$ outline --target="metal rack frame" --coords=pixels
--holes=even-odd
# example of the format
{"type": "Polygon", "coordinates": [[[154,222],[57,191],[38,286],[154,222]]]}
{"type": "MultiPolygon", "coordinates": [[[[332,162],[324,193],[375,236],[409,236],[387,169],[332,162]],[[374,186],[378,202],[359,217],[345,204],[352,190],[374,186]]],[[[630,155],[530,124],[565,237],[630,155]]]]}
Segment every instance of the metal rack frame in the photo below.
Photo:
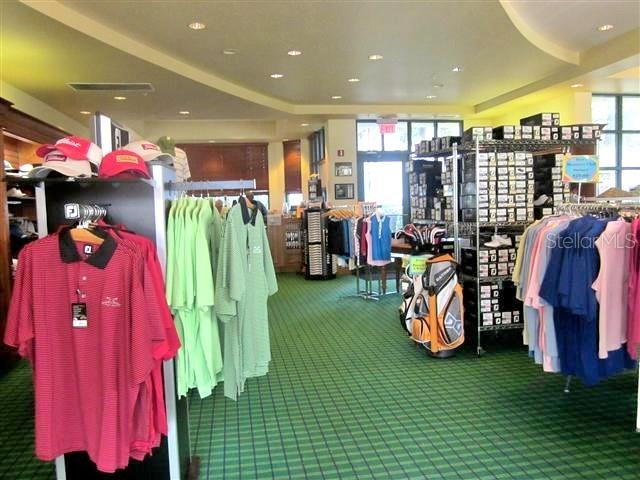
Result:
{"type": "MultiPolygon", "coordinates": [[[[477,156],[482,152],[522,151],[539,155],[550,153],[560,153],[568,151],[571,146],[580,145],[597,145],[598,139],[558,140],[483,140],[478,139],[474,142],[454,143],[451,148],[420,155],[412,154],[411,159],[425,159],[443,157],[452,159],[453,222],[443,222],[454,235],[455,258],[460,260],[461,242],[460,236],[471,237],[475,239],[475,248],[479,250],[481,229],[493,228],[495,232],[509,228],[524,229],[530,222],[459,222],[459,215],[459,157],[462,153],[475,152],[477,156]]],[[[481,356],[484,352],[482,347],[481,336],[482,332],[519,329],[525,328],[523,320],[516,324],[504,324],[488,326],[481,326],[481,305],[478,297],[477,306],[477,354],[481,356]]],[[[501,282],[509,280],[512,276],[486,277],[464,276],[469,279],[476,282],[477,293],[480,291],[480,282],[501,282]]],[[[479,173],[476,167],[475,176],[475,184],[479,183],[479,173]]],[[[477,191],[475,197],[475,210],[479,210],[477,191]]],[[[479,272],[479,256],[476,256],[476,272],[479,272]]]]}

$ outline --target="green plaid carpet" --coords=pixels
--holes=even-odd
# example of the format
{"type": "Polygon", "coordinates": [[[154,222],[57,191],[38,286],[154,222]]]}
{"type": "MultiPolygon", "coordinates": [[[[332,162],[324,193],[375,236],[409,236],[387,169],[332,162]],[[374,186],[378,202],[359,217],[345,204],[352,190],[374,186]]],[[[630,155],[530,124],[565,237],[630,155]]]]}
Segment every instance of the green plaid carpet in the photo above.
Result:
{"type": "MultiPolygon", "coordinates": [[[[399,298],[391,296],[378,303],[343,297],[354,292],[354,279],[342,277],[329,282],[309,282],[293,275],[280,275],[280,292],[270,300],[270,312],[273,362],[268,376],[247,381],[247,389],[236,404],[224,398],[219,388],[211,398],[202,401],[193,395],[190,401],[190,421],[193,453],[201,458],[200,479],[250,479],[635,479],[640,478],[640,435],[632,431],[635,424],[636,377],[633,372],[618,376],[594,388],[585,388],[576,380],[569,395],[563,393],[564,377],[542,373],[522,349],[492,347],[482,359],[467,351],[447,360],[434,360],[411,344],[400,329],[396,311],[399,298]]],[[[53,479],[53,466],[33,458],[33,403],[29,366],[23,363],[0,379],[0,479],[53,479]]]]}
{"type": "Polygon", "coordinates": [[[355,291],[354,279],[347,277],[325,282],[310,282],[290,274],[279,276],[280,292],[269,301],[273,361],[268,376],[251,380],[237,403],[224,398],[220,389],[203,402],[193,395],[189,405],[193,454],[201,457],[201,478],[212,479],[547,479],[640,479],[640,434],[634,433],[636,380],[635,373],[620,375],[595,388],[585,388],[576,380],[569,395],[563,393],[564,377],[542,373],[522,349],[494,349],[481,358],[466,352],[447,360],[434,360],[415,347],[402,332],[397,318],[398,296],[389,296],[379,303],[344,297],[355,291]]]}

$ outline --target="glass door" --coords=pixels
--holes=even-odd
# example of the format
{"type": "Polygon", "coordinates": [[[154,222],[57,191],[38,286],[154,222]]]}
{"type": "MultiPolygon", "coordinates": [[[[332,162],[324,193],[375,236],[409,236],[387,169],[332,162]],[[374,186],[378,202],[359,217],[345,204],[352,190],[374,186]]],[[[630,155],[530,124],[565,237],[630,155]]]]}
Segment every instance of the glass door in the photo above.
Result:
{"type": "Polygon", "coordinates": [[[380,161],[365,161],[363,163],[363,185],[364,201],[369,202],[376,202],[383,210],[385,214],[394,215],[391,219],[391,228],[394,230],[402,228],[403,224],[403,216],[404,185],[403,164],[402,160],[380,161]]]}

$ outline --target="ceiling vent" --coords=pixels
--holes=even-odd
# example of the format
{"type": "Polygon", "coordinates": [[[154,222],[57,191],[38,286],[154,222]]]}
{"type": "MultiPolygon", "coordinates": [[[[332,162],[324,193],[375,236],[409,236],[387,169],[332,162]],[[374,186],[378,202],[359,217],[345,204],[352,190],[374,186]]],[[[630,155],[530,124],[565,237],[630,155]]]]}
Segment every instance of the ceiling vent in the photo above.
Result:
{"type": "Polygon", "coordinates": [[[77,92],[98,93],[120,93],[124,92],[133,93],[148,93],[154,91],[153,85],[149,83],[91,83],[74,82],[66,84],[77,92]]]}

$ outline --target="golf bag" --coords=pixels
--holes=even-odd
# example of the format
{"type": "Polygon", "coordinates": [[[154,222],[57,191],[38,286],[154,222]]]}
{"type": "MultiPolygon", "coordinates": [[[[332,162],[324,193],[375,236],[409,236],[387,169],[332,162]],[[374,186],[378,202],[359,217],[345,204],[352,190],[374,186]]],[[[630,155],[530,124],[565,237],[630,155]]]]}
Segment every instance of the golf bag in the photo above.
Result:
{"type": "Polygon", "coordinates": [[[413,341],[422,345],[434,356],[445,357],[453,355],[455,349],[464,342],[463,312],[462,289],[458,282],[457,271],[457,264],[449,254],[435,257],[427,261],[427,267],[423,275],[415,275],[411,285],[405,294],[400,310],[401,324],[413,341]]]}

